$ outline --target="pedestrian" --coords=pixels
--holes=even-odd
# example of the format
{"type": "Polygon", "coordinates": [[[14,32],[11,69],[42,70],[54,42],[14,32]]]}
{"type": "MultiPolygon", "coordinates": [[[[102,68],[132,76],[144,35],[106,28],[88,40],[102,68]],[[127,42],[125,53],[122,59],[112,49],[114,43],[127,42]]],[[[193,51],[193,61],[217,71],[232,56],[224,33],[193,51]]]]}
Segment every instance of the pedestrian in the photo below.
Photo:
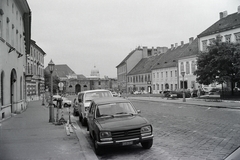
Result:
{"type": "Polygon", "coordinates": [[[198,87],[197,94],[198,98],[200,98],[201,93],[201,89],[199,85],[198,87]]]}
{"type": "Polygon", "coordinates": [[[192,86],[190,89],[191,98],[193,98],[193,92],[194,90],[192,86]]]}

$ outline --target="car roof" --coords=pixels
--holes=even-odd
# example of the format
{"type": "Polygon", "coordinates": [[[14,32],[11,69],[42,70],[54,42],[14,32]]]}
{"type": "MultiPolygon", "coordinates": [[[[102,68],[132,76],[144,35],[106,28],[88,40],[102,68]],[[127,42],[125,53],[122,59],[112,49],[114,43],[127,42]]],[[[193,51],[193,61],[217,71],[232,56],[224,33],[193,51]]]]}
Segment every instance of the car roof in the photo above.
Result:
{"type": "Polygon", "coordinates": [[[96,104],[104,104],[109,103],[124,102],[131,102],[128,100],[123,98],[115,97],[102,97],[104,98],[99,98],[91,100],[96,104]]]}
{"type": "Polygon", "coordinates": [[[84,93],[88,93],[97,92],[103,91],[107,91],[111,92],[109,90],[103,89],[98,89],[94,90],[88,90],[80,92],[77,94],[84,93]]]}

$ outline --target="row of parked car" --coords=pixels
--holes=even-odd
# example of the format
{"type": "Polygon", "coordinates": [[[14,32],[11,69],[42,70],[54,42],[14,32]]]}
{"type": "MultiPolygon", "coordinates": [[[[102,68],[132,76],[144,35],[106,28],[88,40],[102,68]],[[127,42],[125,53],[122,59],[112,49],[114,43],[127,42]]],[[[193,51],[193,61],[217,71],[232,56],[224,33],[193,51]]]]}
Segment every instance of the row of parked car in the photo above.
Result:
{"type": "Polygon", "coordinates": [[[92,139],[95,152],[98,155],[102,154],[103,148],[111,146],[124,146],[138,144],[140,142],[143,148],[148,149],[152,147],[153,141],[153,128],[151,124],[144,118],[140,114],[141,111],[136,109],[130,101],[126,99],[114,95],[108,90],[98,89],[100,90],[91,90],[85,91],[78,93],[78,97],[74,102],[73,109],[73,113],[75,116],[79,116],[79,120],[83,126],[86,126],[92,139]]]}

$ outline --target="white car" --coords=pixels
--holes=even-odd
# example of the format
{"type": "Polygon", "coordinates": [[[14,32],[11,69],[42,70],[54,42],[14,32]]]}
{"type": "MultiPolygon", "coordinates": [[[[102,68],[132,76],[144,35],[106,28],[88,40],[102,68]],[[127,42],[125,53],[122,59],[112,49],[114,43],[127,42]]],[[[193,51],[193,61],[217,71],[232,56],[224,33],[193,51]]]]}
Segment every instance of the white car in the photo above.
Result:
{"type": "Polygon", "coordinates": [[[99,90],[91,90],[83,91],[78,93],[78,103],[77,108],[79,115],[79,120],[82,124],[84,127],[87,123],[87,116],[91,101],[94,99],[98,98],[107,97],[113,97],[111,91],[102,89],[97,89],[99,90]]]}
{"type": "Polygon", "coordinates": [[[67,97],[62,97],[59,95],[54,95],[53,98],[53,103],[54,107],[57,107],[57,100],[62,99],[62,105],[65,107],[71,107],[72,101],[66,98],[67,97]]]}
{"type": "Polygon", "coordinates": [[[111,92],[113,96],[114,97],[118,97],[119,95],[115,92],[111,92]]]}

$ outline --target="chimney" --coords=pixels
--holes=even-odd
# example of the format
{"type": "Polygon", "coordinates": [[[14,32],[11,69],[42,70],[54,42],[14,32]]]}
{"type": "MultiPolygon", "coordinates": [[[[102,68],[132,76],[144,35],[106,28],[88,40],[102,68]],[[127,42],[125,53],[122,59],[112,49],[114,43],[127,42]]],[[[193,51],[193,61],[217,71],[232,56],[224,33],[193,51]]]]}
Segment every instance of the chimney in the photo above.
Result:
{"type": "Polygon", "coordinates": [[[174,44],[171,44],[171,50],[175,49],[174,48],[174,44]]]}
{"type": "Polygon", "coordinates": [[[181,41],[181,48],[184,44],[184,41],[181,41]]]}
{"type": "Polygon", "coordinates": [[[152,47],[151,54],[153,57],[154,53],[154,47],[152,47]]]}
{"type": "Polygon", "coordinates": [[[240,6],[238,6],[238,14],[240,14],[240,6]]]}
{"type": "Polygon", "coordinates": [[[161,54],[161,48],[159,47],[157,47],[157,54],[161,54]]]}
{"type": "Polygon", "coordinates": [[[143,46],[143,58],[146,58],[147,56],[147,47],[143,46]]]}
{"type": "Polygon", "coordinates": [[[219,14],[221,20],[223,17],[223,12],[221,12],[219,14]]]}
{"type": "Polygon", "coordinates": [[[190,45],[193,41],[193,37],[190,37],[189,39],[189,43],[190,45]]]}
{"type": "Polygon", "coordinates": [[[224,11],[223,14],[223,18],[227,17],[228,14],[227,11],[224,11]]]}
{"type": "Polygon", "coordinates": [[[178,46],[178,43],[175,43],[175,48],[179,47],[178,46]]]}

